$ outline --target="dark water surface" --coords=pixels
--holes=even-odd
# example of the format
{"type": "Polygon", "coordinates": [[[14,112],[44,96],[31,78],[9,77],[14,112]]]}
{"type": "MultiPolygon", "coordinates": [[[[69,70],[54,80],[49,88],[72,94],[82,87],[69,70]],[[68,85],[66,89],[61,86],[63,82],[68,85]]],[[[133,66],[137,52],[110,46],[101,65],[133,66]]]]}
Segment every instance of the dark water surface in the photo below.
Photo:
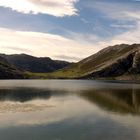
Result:
{"type": "Polygon", "coordinates": [[[0,81],[0,140],[140,140],[140,85],[136,84],[126,84],[96,81],[76,80],[18,80],[9,81],[0,81]]]}

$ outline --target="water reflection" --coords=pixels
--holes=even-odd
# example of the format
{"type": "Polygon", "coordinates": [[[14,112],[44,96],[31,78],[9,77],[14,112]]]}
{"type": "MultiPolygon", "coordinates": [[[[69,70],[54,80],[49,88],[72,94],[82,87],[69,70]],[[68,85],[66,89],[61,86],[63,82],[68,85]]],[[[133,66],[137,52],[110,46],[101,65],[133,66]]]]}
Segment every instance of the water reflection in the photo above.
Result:
{"type": "Polygon", "coordinates": [[[61,90],[51,90],[47,89],[31,88],[14,88],[10,89],[0,89],[0,101],[11,101],[24,102],[22,103],[29,101],[37,99],[40,99],[47,100],[51,98],[51,96],[65,96],[65,91],[61,90]]]}
{"type": "Polygon", "coordinates": [[[79,90],[79,89],[74,91],[66,90],[60,90],[54,89],[56,90],[50,89],[30,88],[15,88],[9,89],[3,88],[5,89],[0,89],[0,102],[10,101],[13,102],[22,102],[20,103],[28,102],[39,99],[40,100],[48,100],[52,97],[62,97],[70,95],[77,96],[84,99],[89,101],[90,102],[99,106],[100,106],[101,109],[107,110],[113,112],[119,113],[123,113],[140,114],[140,89],[138,89],[134,86],[132,86],[132,90],[130,87],[129,89],[123,88],[98,88],[96,89],[95,87],[89,90],[88,89],[84,90],[79,90]]]}
{"type": "Polygon", "coordinates": [[[8,81],[0,82],[0,139],[5,140],[13,140],[17,139],[24,140],[40,140],[44,139],[53,140],[94,140],[113,140],[125,140],[123,139],[132,140],[140,140],[140,127],[139,125],[140,121],[139,117],[140,111],[140,85],[125,84],[117,83],[111,83],[88,81],[74,81],[12,81],[14,82],[8,81]]]}
{"type": "Polygon", "coordinates": [[[98,105],[99,106],[103,109],[114,112],[121,113],[128,113],[139,114],[140,112],[140,89],[137,89],[133,88],[131,89],[96,89],[87,91],[80,94],[81,96],[82,97],[93,103],[98,105]]]}
{"type": "Polygon", "coordinates": [[[51,98],[56,98],[61,97],[65,98],[64,97],[69,95],[69,94],[68,90],[67,92],[62,90],[52,90],[48,89],[32,88],[7,88],[9,89],[3,88],[5,89],[0,89],[0,113],[13,112],[13,113],[18,112],[22,112],[37,111],[41,111],[47,109],[45,108],[55,107],[55,105],[50,102],[51,98]],[[65,94],[66,93],[68,94],[65,94]]]}

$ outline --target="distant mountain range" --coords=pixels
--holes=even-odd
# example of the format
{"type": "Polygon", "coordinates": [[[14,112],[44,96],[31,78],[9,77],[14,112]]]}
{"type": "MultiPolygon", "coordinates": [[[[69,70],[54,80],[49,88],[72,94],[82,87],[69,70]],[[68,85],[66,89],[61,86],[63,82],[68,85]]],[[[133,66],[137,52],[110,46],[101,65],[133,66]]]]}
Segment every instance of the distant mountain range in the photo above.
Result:
{"type": "Polygon", "coordinates": [[[65,61],[53,60],[51,58],[47,57],[39,57],[41,58],[30,56],[31,55],[21,54],[16,54],[12,55],[0,54],[0,79],[18,79],[29,78],[28,74],[27,77],[25,73],[25,72],[38,73],[43,73],[52,72],[63,68],[67,66],[72,63],[70,63],[65,61]]]}
{"type": "Polygon", "coordinates": [[[41,73],[50,72],[57,71],[55,70],[61,69],[69,65],[70,63],[65,61],[53,60],[51,58],[47,57],[36,57],[25,54],[20,54],[10,55],[0,54],[0,56],[4,58],[11,64],[17,67],[18,68],[22,69],[26,71],[41,73]]]}
{"type": "MultiPolygon", "coordinates": [[[[126,45],[128,44],[120,44],[122,45],[117,45],[108,47],[89,57],[77,63],[73,63],[73,64],[63,61],[55,61],[49,58],[38,58],[24,54],[18,55],[6,55],[0,54],[1,57],[0,61],[1,61],[9,66],[9,70],[11,70],[11,67],[15,69],[15,72],[18,71],[18,73],[22,73],[24,78],[50,78],[75,79],[109,79],[114,80],[112,79],[123,80],[140,80],[140,44],[126,45]]],[[[2,69],[0,66],[0,70],[2,69]]]]}

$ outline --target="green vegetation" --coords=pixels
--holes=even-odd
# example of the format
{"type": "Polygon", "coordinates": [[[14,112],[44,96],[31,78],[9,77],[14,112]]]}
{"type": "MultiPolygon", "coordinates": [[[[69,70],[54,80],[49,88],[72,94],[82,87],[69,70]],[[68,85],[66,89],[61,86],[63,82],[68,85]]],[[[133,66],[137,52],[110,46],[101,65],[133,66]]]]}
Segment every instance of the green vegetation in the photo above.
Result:
{"type": "MultiPolygon", "coordinates": [[[[52,73],[28,73],[29,76],[34,77],[50,78],[57,79],[57,78],[64,79],[69,78],[67,79],[80,78],[97,79],[112,79],[110,80],[118,79],[116,78],[125,74],[128,74],[129,69],[131,69],[133,62],[134,53],[138,50],[139,50],[140,46],[139,44],[135,44],[131,45],[122,44],[120,45],[112,46],[104,49],[97,53],[77,63],[71,65],[67,67],[60,70],[56,71],[52,73]],[[123,66],[124,64],[124,68],[123,66]]],[[[130,72],[129,74],[130,78],[131,78],[130,72]]]]}
{"type": "Polygon", "coordinates": [[[139,44],[135,44],[131,45],[121,44],[122,45],[117,45],[108,47],[89,57],[77,63],[72,63],[72,64],[62,61],[57,61],[57,64],[61,66],[60,67],[56,67],[56,60],[55,62],[49,58],[37,58],[23,54],[22,55],[18,55],[10,56],[4,55],[4,58],[7,58],[9,64],[10,60],[16,72],[21,73],[23,73],[22,74],[24,78],[37,79],[90,79],[101,79],[116,80],[114,79],[123,80],[139,80],[140,78],[138,78],[140,73],[140,46],[139,44]],[[51,67],[49,66],[54,66],[55,69],[60,69],[55,71],[54,72],[54,68],[50,73],[50,70],[47,69],[51,67]],[[48,70],[49,72],[46,73],[44,72],[48,70]],[[23,71],[20,70],[23,69],[23,71]]]}

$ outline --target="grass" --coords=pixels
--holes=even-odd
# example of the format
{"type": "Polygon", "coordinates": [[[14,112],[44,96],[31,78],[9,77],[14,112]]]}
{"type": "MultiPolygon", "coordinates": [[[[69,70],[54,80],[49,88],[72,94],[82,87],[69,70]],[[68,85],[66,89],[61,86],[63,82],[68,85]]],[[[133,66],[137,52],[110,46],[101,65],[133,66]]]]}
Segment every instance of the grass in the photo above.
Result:
{"type": "MultiPolygon", "coordinates": [[[[137,46],[133,47],[133,45],[127,45],[123,44],[119,46],[118,45],[119,49],[114,50],[113,46],[107,49],[105,50],[107,51],[100,51],[100,52],[93,55],[75,64],[73,64],[67,67],[62,69],[55,72],[49,73],[34,73],[26,72],[26,75],[32,78],[55,79],[71,79],[81,77],[90,73],[94,71],[103,69],[103,67],[105,67],[110,64],[114,61],[115,61],[119,58],[125,56],[125,54],[130,53],[131,53],[137,49],[137,46]]],[[[113,79],[115,78],[111,77],[107,79],[113,79]]]]}

